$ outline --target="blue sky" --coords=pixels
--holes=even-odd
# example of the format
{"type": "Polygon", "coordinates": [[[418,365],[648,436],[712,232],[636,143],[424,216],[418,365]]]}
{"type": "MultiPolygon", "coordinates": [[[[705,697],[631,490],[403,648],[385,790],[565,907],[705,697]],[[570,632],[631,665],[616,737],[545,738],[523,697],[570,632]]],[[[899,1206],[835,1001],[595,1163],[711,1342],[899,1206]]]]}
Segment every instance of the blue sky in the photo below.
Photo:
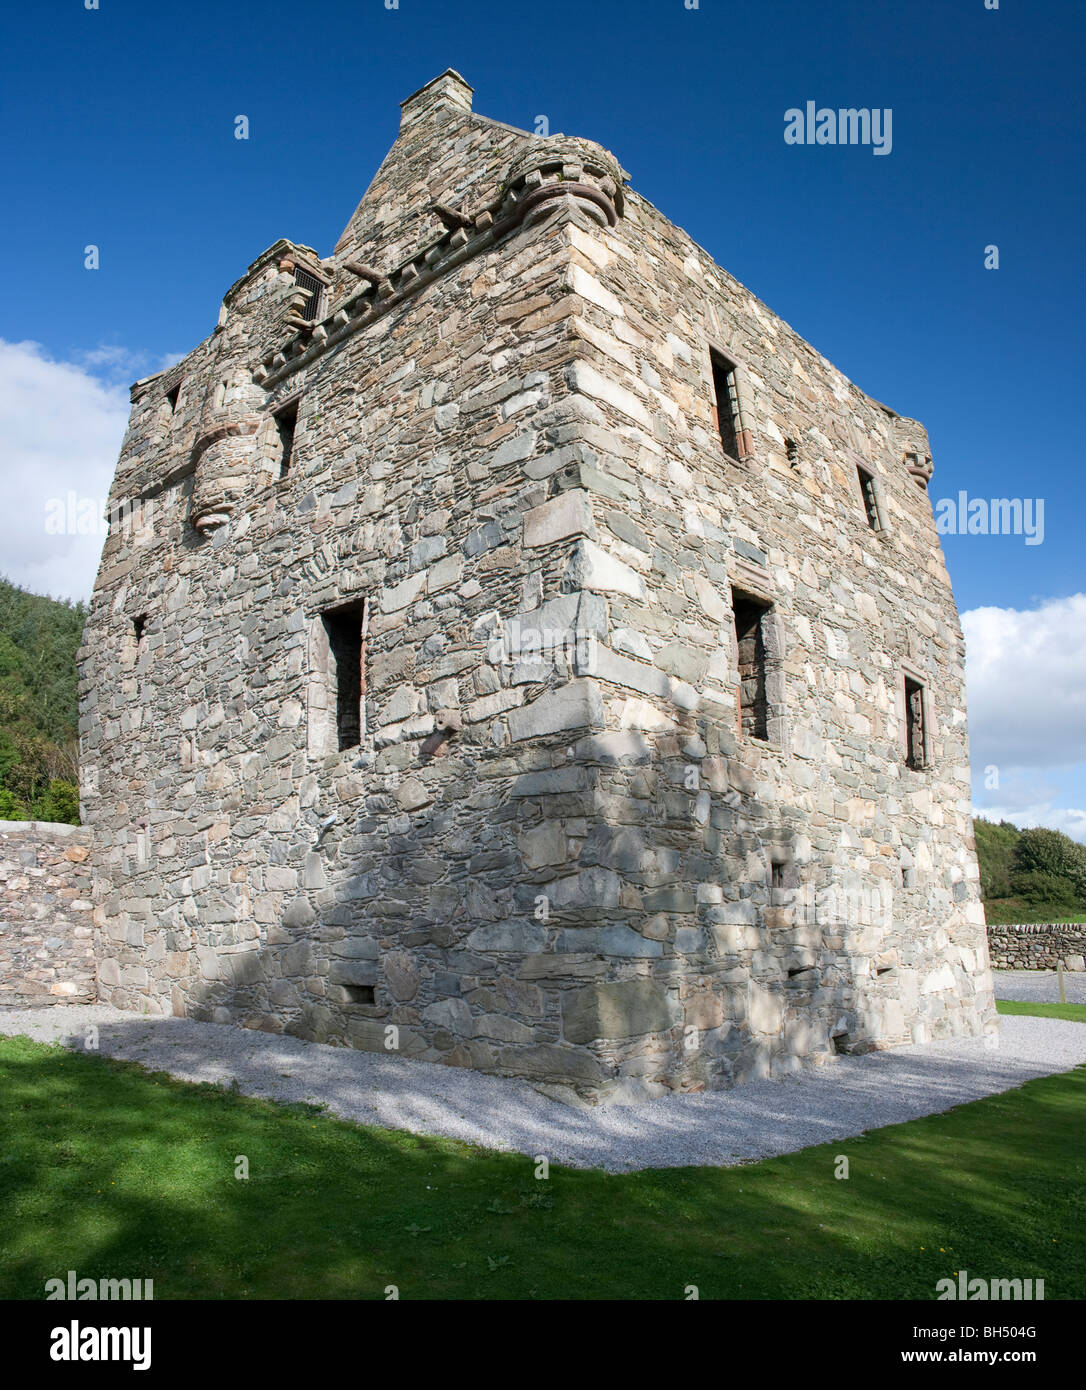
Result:
{"type": "Polygon", "coordinates": [[[83,568],[50,537],[24,558],[28,529],[10,520],[81,459],[78,487],[92,491],[120,441],[125,385],[194,346],[213,328],[221,295],[267,245],[284,235],[328,253],[396,133],[399,100],[449,66],[475,86],[475,110],[528,129],[544,114],[552,130],[587,135],[611,149],[631,173],[631,182],[867,392],[929,427],[936,468],[931,497],[1044,499],[1044,543],[1026,546],[1024,536],[946,536],[945,551],[973,650],[982,643],[988,688],[970,688],[975,764],[1007,767],[1000,784],[976,799],[999,810],[1086,808],[1086,709],[1082,705],[1086,622],[1071,599],[1082,590],[1082,285],[1084,13],[1073,1],[920,0],[879,6],[868,0],[787,0],[743,6],[721,0],[528,4],[369,0],[298,5],[115,0],[39,7],[6,7],[0,25],[0,71],[9,176],[8,259],[0,326],[10,366],[0,502],[9,517],[0,567],[29,586],[70,593],[86,587],[83,568]],[[893,150],[882,158],[865,146],[787,146],[784,112],[806,103],[893,109],[893,150]],[[56,380],[71,388],[75,414],[31,412],[29,403],[56,380]],[[1054,700],[1044,743],[1015,735],[1042,699],[1054,700]],[[100,269],[83,269],[85,245],[100,247],[100,269]],[[236,115],[249,117],[250,140],[233,139],[236,115]],[[984,247],[999,246],[999,270],[984,269],[984,247]],[[1046,665],[1051,644],[1062,647],[1054,671],[1046,665]]]}

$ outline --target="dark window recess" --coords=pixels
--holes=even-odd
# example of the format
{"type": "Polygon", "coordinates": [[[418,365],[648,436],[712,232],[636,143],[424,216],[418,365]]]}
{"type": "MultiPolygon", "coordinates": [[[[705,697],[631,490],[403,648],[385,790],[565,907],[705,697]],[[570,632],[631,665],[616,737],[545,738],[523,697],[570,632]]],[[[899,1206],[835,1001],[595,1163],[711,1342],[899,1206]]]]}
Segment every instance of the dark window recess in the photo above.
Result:
{"type": "Polygon", "coordinates": [[[785,439],[785,445],[787,458],[791,468],[796,469],[799,465],[799,447],[797,442],[793,439],[785,439]]]}
{"type": "Polygon", "coordinates": [[[863,469],[858,467],[857,471],[868,525],[875,531],[881,530],[881,525],[874,477],[863,469]]]}
{"type": "Polygon", "coordinates": [[[775,889],[783,889],[785,886],[785,865],[781,862],[775,862],[771,864],[771,886],[775,889]]]}
{"type": "Polygon", "coordinates": [[[926,766],[925,751],[925,723],[924,688],[920,683],[905,676],[905,710],[907,751],[906,756],[907,765],[914,769],[922,769],[926,766]]]}
{"type": "Polygon", "coordinates": [[[138,648],[142,647],[145,638],[148,619],[146,615],[141,615],[133,618],[133,627],[135,640],[138,648]]]}
{"type": "Polygon", "coordinates": [[[298,402],[296,401],[277,412],[274,416],[281,446],[280,461],[280,479],[285,478],[288,474],[291,466],[298,411],[298,402]]]}
{"type": "Polygon", "coordinates": [[[311,292],[301,311],[301,317],[308,322],[317,319],[324,291],[324,284],[317,277],[297,266],[294,273],[294,281],[297,286],[311,292]]]}
{"type": "Polygon", "coordinates": [[[355,985],[347,985],[345,988],[351,1003],[371,1006],[375,1004],[375,986],[355,985]]]}
{"type": "Polygon", "coordinates": [[[180,382],[166,393],[166,400],[172,413],[176,411],[181,387],[180,382]]]}
{"type": "Polygon", "coordinates": [[[738,460],[737,417],[737,403],[734,373],[735,365],[714,351],[711,358],[714,398],[714,420],[725,454],[733,460],[738,460]]]}
{"type": "Polygon", "coordinates": [[[339,751],[343,751],[361,746],[362,704],[365,692],[363,669],[365,657],[363,631],[364,607],[360,604],[323,614],[323,620],[330,648],[329,676],[336,703],[336,721],[339,751]]]}
{"type": "Polygon", "coordinates": [[[734,623],[738,650],[739,680],[739,717],[741,734],[763,740],[768,739],[768,712],[766,696],[766,663],[763,627],[763,619],[771,605],[732,590],[734,623]]]}

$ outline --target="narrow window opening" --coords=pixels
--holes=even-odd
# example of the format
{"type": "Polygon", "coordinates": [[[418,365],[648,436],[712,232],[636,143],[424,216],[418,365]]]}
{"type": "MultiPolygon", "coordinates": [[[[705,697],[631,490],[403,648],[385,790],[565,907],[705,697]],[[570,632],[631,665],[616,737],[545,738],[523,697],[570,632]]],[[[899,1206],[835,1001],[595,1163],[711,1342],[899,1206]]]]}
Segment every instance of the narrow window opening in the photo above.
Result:
{"type": "Polygon", "coordinates": [[[786,455],[791,469],[797,469],[799,465],[799,447],[797,442],[790,438],[785,440],[786,455]]]}
{"type": "Polygon", "coordinates": [[[301,311],[301,316],[307,323],[318,319],[325,287],[323,282],[309,272],[297,266],[294,272],[294,282],[297,286],[311,292],[301,311]]]}
{"type": "Polygon", "coordinates": [[[364,725],[365,674],[365,605],[360,603],[323,614],[322,618],[329,642],[329,693],[335,703],[338,749],[342,751],[360,747],[364,725]]]}
{"type": "Polygon", "coordinates": [[[375,986],[369,985],[346,985],[344,987],[349,997],[351,1003],[371,1006],[375,1004],[375,986]]]}
{"type": "Polygon", "coordinates": [[[171,414],[176,412],[181,386],[179,381],[171,390],[166,393],[166,400],[169,406],[171,414]]]}
{"type": "Polygon", "coordinates": [[[812,965],[804,967],[797,967],[789,968],[787,972],[788,979],[793,979],[798,976],[807,973],[813,969],[812,965]]]}
{"type": "Polygon", "coordinates": [[[770,610],[771,605],[732,589],[732,601],[739,670],[738,715],[741,735],[768,741],[768,710],[766,694],[766,658],[763,625],[763,619],[770,610]]]}
{"type": "Polygon", "coordinates": [[[877,531],[882,529],[874,476],[858,465],[857,471],[867,522],[871,529],[877,531]]]}
{"type": "Polygon", "coordinates": [[[925,745],[925,712],[924,689],[922,684],[906,676],[905,681],[906,756],[907,766],[918,771],[926,766],[925,745]]]}
{"type": "Polygon", "coordinates": [[[739,447],[737,432],[737,419],[738,415],[735,379],[735,365],[714,350],[710,355],[711,361],[714,399],[713,416],[725,455],[734,461],[738,461],[739,447]]]}
{"type": "Polygon", "coordinates": [[[782,862],[773,862],[771,865],[771,887],[775,889],[783,889],[785,886],[785,864],[782,862]]]}
{"type": "Polygon", "coordinates": [[[148,617],[147,615],[138,615],[133,620],[133,629],[136,646],[138,651],[143,649],[145,640],[148,617]]]}
{"type": "Polygon", "coordinates": [[[280,481],[288,476],[291,466],[299,403],[295,401],[275,413],[274,417],[280,443],[280,481]]]}

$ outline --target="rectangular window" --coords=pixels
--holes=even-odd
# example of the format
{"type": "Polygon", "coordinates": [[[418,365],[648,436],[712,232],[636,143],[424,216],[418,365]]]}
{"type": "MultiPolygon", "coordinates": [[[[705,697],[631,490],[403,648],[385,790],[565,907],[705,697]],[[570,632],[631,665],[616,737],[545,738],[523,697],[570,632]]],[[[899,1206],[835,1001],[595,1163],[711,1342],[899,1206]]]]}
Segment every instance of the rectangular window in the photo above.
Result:
{"type": "Polygon", "coordinates": [[[148,620],[146,615],[140,615],[133,618],[133,629],[135,641],[138,649],[142,649],[145,640],[147,623],[148,620]]]}
{"type": "Polygon", "coordinates": [[[296,267],[294,273],[294,283],[301,288],[310,291],[310,295],[301,311],[301,317],[305,320],[311,322],[319,318],[325,287],[322,281],[315,276],[300,267],[296,267]]]}
{"type": "Polygon", "coordinates": [[[338,747],[341,752],[360,746],[365,723],[364,703],[365,695],[365,644],[366,610],[363,602],[324,613],[322,617],[328,640],[329,652],[328,674],[329,694],[334,701],[338,747]]]}
{"type": "Polygon", "coordinates": [[[907,765],[913,769],[919,770],[927,767],[926,746],[926,725],[925,692],[921,683],[906,676],[904,680],[905,694],[906,756],[907,765]]]}
{"type": "Polygon", "coordinates": [[[370,1006],[375,1005],[375,986],[367,986],[363,985],[357,986],[347,985],[345,988],[351,1003],[370,1006]]]}
{"type": "Polygon", "coordinates": [[[739,691],[738,696],[738,716],[741,735],[764,740],[768,740],[768,710],[766,694],[766,658],[763,628],[763,619],[770,610],[770,604],[732,589],[732,601],[735,631],[738,650],[739,691]]]}
{"type": "Polygon", "coordinates": [[[857,472],[868,525],[872,530],[879,531],[882,527],[874,475],[858,465],[857,472]]]}
{"type": "Polygon", "coordinates": [[[735,365],[714,350],[710,355],[711,359],[714,399],[713,416],[725,455],[734,461],[739,458],[738,425],[738,406],[735,381],[735,365]]]}
{"type": "Polygon", "coordinates": [[[299,402],[295,401],[276,412],[274,417],[280,443],[280,466],[279,475],[281,480],[288,476],[291,465],[299,402]]]}
{"type": "Polygon", "coordinates": [[[177,407],[181,385],[181,381],[166,393],[166,400],[170,408],[171,414],[175,412],[177,407]]]}

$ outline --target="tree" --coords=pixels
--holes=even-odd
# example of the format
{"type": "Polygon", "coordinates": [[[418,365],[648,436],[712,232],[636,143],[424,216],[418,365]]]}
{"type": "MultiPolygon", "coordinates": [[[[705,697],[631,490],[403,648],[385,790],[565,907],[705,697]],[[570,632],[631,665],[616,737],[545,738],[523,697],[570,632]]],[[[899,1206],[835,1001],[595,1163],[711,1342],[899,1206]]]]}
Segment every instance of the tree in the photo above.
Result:
{"type": "Polygon", "coordinates": [[[1054,915],[1060,915],[1075,908],[1077,896],[1074,885],[1069,878],[1038,871],[1020,871],[1013,874],[1010,881],[1013,896],[1036,908],[1059,909],[1054,915]]]}
{"type": "Polygon", "coordinates": [[[1010,880],[1014,867],[1014,849],[1021,832],[1010,822],[1002,821],[998,825],[983,819],[976,819],[974,824],[982,897],[986,900],[1011,896],[1010,880]]]}
{"type": "Polygon", "coordinates": [[[0,819],[53,819],[78,823],[78,706],[76,656],[87,614],[86,606],[33,595],[0,578],[0,819]]]}
{"type": "Polygon", "coordinates": [[[1015,876],[1026,874],[1044,874],[1052,878],[1068,880],[1076,898],[1086,899],[1086,846],[1080,845],[1061,832],[1043,828],[1023,830],[1018,837],[1014,851],[1015,876]]]}

